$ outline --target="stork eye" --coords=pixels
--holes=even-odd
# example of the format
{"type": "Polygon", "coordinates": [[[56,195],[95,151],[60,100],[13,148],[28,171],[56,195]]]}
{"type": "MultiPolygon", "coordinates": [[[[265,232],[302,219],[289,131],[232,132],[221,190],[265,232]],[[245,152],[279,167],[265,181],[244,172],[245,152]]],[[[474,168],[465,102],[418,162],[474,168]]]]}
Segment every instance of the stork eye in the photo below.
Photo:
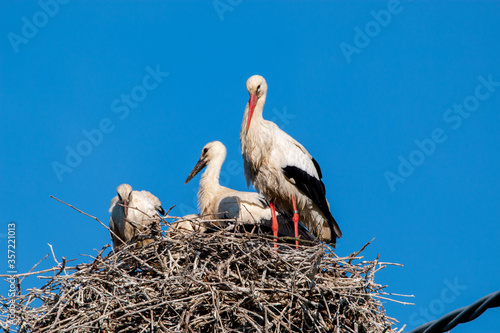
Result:
{"type": "Polygon", "coordinates": [[[261,84],[260,86],[259,84],[256,90],[256,92],[258,92],[260,88],[261,84]]]}
{"type": "Polygon", "coordinates": [[[206,154],[208,152],[208,148],[204,148],[203,150],[203,154],[206,154]]]}

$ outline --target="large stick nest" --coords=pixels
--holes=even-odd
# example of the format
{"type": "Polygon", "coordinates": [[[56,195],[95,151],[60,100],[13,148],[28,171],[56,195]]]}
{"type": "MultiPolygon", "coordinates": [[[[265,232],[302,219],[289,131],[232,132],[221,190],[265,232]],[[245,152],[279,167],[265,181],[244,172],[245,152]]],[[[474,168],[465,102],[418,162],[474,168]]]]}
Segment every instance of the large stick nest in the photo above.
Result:
{"type": "Polygon", "coordinates": [[[105,246],[91,263],[67,268],[65,262],[52,269],[50,276],[38,276],[49,280],[42,288],[32,288],[23,296],[18,283],[18,295],[10,299],[0,296],[2,325],[6,332],[250,332],[393,332],[394,319],[387,317],[380,301],[385,298],[382,286],[374,282],[374,274],[386,265],[377,261],[360,261],[359,252],[343,258],[337,257],[326,244],[298,247],[280,243],[278,249],[273,248],[273,240],[261,235],[220,230],[209,234],[167,232],[146,247],[138,248],[132,243],[103,257],[105,246]]]}

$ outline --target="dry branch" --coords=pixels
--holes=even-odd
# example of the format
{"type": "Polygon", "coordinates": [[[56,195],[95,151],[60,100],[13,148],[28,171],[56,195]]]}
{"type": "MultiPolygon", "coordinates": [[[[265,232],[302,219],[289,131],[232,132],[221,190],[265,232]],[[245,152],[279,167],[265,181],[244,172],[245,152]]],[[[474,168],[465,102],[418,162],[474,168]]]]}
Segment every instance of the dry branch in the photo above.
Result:
{"type": "Polygon", "coordinates": [[[65,260],[55,268],[35,273],[53,272],[50,276],[38,276],[49,280],[41,289],[33,288],[11,299],[0,296],[0,323],[6,332],[239,332],[394,332],[392,319],[387,317],[379,299],[386,299],[388,294],[382,291],[383,286],[374,282],[375,274],[383,265],[376,260],[359,262],[359,251],[340,259],[326,245],[302,246],[296,251],[295,245],[280,244],[276,253],[270,237],[224,230],[218,230],[207,234],[171,232],[164,233],[145,248],[137,248],[133,242],[103,257],[104,247],[91,263],[65,268],[65,260]],[[9,308],[9,301],[13,301],[13,306],[9,308]]]}

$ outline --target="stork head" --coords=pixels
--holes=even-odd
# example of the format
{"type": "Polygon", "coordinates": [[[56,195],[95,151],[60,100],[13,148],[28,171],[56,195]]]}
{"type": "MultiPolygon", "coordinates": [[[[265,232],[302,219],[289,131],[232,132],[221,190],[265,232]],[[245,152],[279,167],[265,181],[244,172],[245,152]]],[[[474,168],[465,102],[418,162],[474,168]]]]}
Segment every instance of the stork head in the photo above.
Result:
{"type": "Polygon", "coordinates": [[[184,184],[186,184],[192,179],[204,168],[212,161],[218,161],[221,166],[226,156],[226,147],[219,141],[214,141],[208,143],[203,147],[199,161],[197,163],[187,178],[184,184]]]}
{"type": "Polygon", "coordinates": [[[262,76],[258,75],[253,75],[247,80],[246,85],[248,91],[250,95],[248,106],[249,107],[247,125],[247,131],[249,127],[251,122],[251,121],[257,102],[260,98],[265,97],[267,93],[267,84],[265,80],[262,76]]]}
{"type": "Polygon", "coordinates": [[[150,203],[152,203],[154,207],[161,215],[165,215],[166,214],[164,209],[162,208],[161,201],[154,195],[148,191],[144,191],[143,189],[142,193],[150,203]]]}
{"type": "Polygon", "coordinates": [[[132,198],[132,187],[128,184],[122,184],[117,187],[117,192],[119,199],[123,205],[124,211],[125,216],[127,216],[128,209],[127,205],[128,206],[132,198]]]}

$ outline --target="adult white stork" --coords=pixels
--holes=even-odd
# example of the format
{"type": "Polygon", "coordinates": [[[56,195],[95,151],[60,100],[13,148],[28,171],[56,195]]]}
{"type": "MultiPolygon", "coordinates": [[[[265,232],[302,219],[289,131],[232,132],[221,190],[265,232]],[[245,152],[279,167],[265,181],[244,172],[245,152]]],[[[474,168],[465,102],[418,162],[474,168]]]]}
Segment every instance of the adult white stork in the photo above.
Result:
{"type": "MultiPolygon", "coordinates": [[[[159,219],[161,213],[163,216],[165,213],[162,207],[159,199],[148,191],[133,191],[129,184],[122,184],[117,187],[117,195],[111,201],[109,212],[111,214],[109,223],[110,229],[121,239],[118,239],[115,235],[111,234],[112,241],[115,248],[131,240],[135,235],[147,232],[147,227],[154,221],[159,219]]],[[[152,242],[152,240],[145,240],[137,244],[140,246],[144,246],[152,242]]]]}
{"type": "MultiPolygon", "coordinates": [[[[246,85],[250,98],[245,110],[240,135],[241,147],[244,163],[245,176],[248,184],[252,183],[258,192],[262,193],[270,203],[270,207],[274,211],[274,204],[279,205],[282,209],[294,212],[294,222],[298,224],[299,216],[301,222],[319,239],[335,245],[336,239],[342,236],[340,229],[332,215],[326,197],[326,191],[323,183],[321,169],[316,161],[303,146],[282,130],[275,123],[263,119],[263,110],[265,103],[267,91],[267,85],[263,76],[255,75],[248,79],[246,85]],[[298,213],[295,207],[295,201],[298,208],[298,213]]],[[[273,220],[273,230],[276,236],[278,226],[273,220]]]]}
{"type": "MultiPolygon", "coordinates": [[[[220,185],[219,180],[220,172],[226,156],[226,148],[220,141],[214,141],[206,144],[203,148],[199,160],[187,178],[185,184],[193,178],[205,167],[207,167],[201,178],[198,196],[198,200],[201,216],[211,215],[221,219],[233,219],[237,218],[241,222],[259,225],[270,230],[272,222],[272,214],[268,203],[263,196],[255,192],[243,192],[231,189],[220,185]]],[[[280,237],[294,237],[293,221],[289,215],[277,213],[277,222],[280,227],[280,237]]],[[[300,224],[297,237],[307,240],[314,240],[314,237],[300,224]]]]}

